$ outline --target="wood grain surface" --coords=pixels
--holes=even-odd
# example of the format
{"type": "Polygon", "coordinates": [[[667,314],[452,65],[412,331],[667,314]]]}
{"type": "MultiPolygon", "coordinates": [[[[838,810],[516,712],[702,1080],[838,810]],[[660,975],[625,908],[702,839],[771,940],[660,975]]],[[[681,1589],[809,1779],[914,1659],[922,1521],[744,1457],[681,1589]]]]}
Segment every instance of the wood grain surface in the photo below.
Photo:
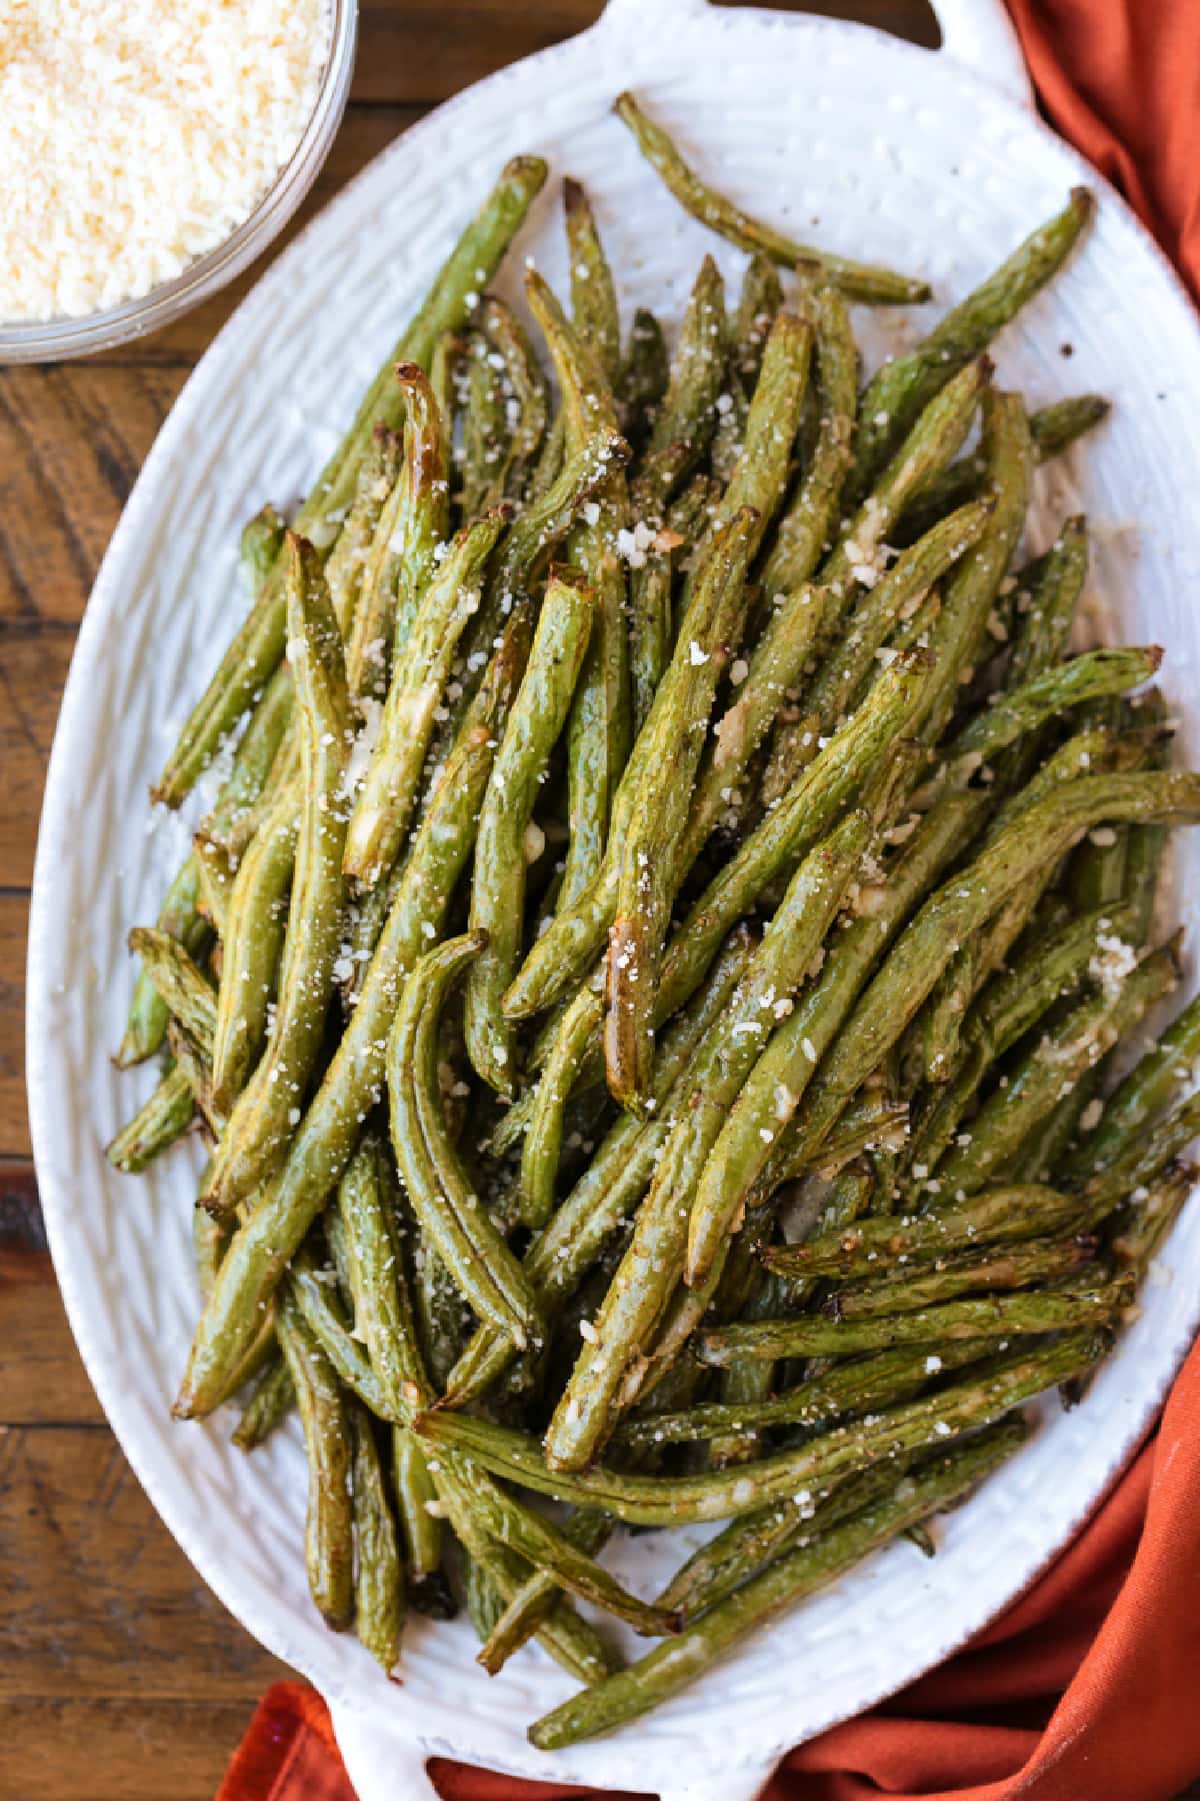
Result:
{"type": "MultiPolygon", "coordinates": [[[[195,361],[263,268],[260,263],[224,293],[149,340],[79,363],[0,370],[0,1103],[0,1748],[0,1801],[208,1801],[264,1687],[286,1671],[251,1640],[207,1591],[154,1515],[107,1428],[71,1341],[45,1246],[31,1161],[22,1076],[24,939],[42,781],[73,641],[102,554],[142,461],[195,361]]],[[[293,229],[299,229],[357,170],[430,107],[500,66],[581,30],[600,13],[599,0],[363,0],[360,49],[351,103],[328,162],[293,229]]],[[[938,36],[925,0],[849,0],[795,8],[861,19],[933,46],[938,36]]]]}

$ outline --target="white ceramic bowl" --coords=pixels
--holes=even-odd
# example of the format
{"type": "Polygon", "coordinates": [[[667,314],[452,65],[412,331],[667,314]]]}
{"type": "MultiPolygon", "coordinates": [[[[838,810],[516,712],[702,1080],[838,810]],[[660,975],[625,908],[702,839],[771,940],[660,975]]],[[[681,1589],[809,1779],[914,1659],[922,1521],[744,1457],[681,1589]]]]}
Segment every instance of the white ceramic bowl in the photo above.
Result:
{"type": "MultiPolygon", "coordinates": [[[[168,1413],[197,1310],[187,1222],[197,1168],[177,1152],[136,1183],[108,1169],[101,1148],[153,1079],[116,1075],[109,1062],[129,992],[124,929],[150,917],[185,839],[179,821],[164,817],[146,832],[145,790],[235,621],[234,553],[241,521],[267,497],[284,503],[312,479],[397,329],[505,158],[521,148],[548,153],[555,179],[530,221],[505,284],[515,294],[526,251],[558,282],[564,273],[556,179],[571,171],[592,190],[627,307],[644,302],[677,323],[690,274],[707,248],[733,273],[744,261],[688,220],[663,191],[607,108],[630,85],[730,192],[820,243],[931,276],[940,304],[968,287],[1090,172],[1036,120],[999,0],[939,0],[948,46],[936,55],[845,24],[674,0],[615,0],[586,35],[503,72],[439,110],[391,147],[284,253],[210,349],[161,432],[116,532],[82,628],[50,769],[36,875],[29,977],[29,1073],[35,1144],[51,1244],[71,1321],[104,1407],[147,1492],[200,1572],[248,1629],[323,1691],[361,1801],[394,1801],[423,1792],[422,1760],[433,1751],[532,1776],[733,1801],[754,1794],[779,1752],[892,1691],[951,1652],[1017,1594],[1086,1516],[1146,1430],[1200,1317],[1200,1210],[1183,1218],[1166,1255],[1176,1280],[1157,1289],[1076,1412],[1048,1415],[1026,1450],[946,1522],[934,1562],[899,1544],[779,1623],[660,1711],[609,1739],[546,1757],[528,1747],[523,1729],[571,1686],[537,1650],[526,1651],[493,1683],[473,1664],[470,1626],[415,1623],[406,1640],[404,1686],[390,1686],[352,1639],[327,1633],[308,1602],[301,1555],[304,1458],[293,1432],[246,1459],[229,1446],[227,1424],[173,1426],[168,1413]]],[[[1030,536],[1037,549],[1084,499],[1096,527],[1094,589],[1127,639],[1166,644],[1165,685],[1183,719],[1183,757],[1197,754],[1200,529],[1191,500],[1200,485],[1200,347],[1191,310],[1164,261],[1117,197],[1106,190],[1086,251],[998,344],[999,374],[1038,402],[1091,387],[1114,397],[1112,423],[1039,479],[1030,536]]],[[[613,1564],[646,1594],[682,1549],[648,1534],[613,1546],[613,1564]]],[[[1183,834],[1178,855],[1180,911],[1191,926],[1200,889],[1200,838],[1183,834]]],[[[911,329],[895,316],[858,315],[872,356],[911,329]]]]}

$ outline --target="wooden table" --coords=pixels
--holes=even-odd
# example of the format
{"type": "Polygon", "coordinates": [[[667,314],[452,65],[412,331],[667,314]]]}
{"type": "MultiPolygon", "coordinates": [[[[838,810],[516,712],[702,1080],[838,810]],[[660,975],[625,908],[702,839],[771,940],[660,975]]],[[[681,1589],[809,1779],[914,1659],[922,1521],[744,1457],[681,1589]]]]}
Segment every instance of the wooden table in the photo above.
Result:
{"type": "MultiPolygon", "coordinates": [[[[5,802],[0,816],[0,1559],[0,1801],[208,1801],[263,1688],[286,1671],[251,1640],[206,1590],[150,1508],[107,1427],[73,1346],[60,1303],[40,1223],[22,1082],[24,937],[43,775],[74,637],[96,569],[139,467],[191,368],[262,268],[261,264],[224,294],[152,339],[84,362],[0,371],[0,756],[5,802]]],[[[361,43],[351,104],[331,157],[297,223],[303,223],[384,146],[437,102],[495,68],[582,29],[601,11],[593,0],[363,0],[361,43]]],[[[932,46],[937,33],[924,0],[861,0],[807,8],[870,20],[932,46]]]]}

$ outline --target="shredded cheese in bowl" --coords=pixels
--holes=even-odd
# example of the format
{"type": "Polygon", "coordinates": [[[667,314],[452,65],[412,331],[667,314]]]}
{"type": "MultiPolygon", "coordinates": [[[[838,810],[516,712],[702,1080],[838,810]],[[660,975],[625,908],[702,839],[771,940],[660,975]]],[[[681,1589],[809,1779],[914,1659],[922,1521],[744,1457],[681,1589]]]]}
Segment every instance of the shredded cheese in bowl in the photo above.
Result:
{"type": "Polygon", "coordinates": [[[331,0],[123,0],[0,0],[0,322],[15,325],[91,315],[148,295],[219,246],[249,218],[294,155],[313,116],[331,49],[331,0]]]}

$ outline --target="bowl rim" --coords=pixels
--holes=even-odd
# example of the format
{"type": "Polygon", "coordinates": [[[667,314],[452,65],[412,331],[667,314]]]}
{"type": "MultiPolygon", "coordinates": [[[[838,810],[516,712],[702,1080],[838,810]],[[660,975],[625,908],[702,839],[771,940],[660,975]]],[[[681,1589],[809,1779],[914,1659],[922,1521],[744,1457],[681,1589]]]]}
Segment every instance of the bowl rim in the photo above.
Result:
{"type": "Polygon", "coordinates": [[[110,349],[159,330],[220,290],[269,248],[308,194],[328,155],[346,109],[354,67],[358,18],[358,0],[323,0],[328,26],[328,46],[315,103],[297,145],[251,213],[225,239],[190,262],[180,274],[145,293],[94,313],[27,322],[0,323],[0,365],[57,361],[110,349]]]}

